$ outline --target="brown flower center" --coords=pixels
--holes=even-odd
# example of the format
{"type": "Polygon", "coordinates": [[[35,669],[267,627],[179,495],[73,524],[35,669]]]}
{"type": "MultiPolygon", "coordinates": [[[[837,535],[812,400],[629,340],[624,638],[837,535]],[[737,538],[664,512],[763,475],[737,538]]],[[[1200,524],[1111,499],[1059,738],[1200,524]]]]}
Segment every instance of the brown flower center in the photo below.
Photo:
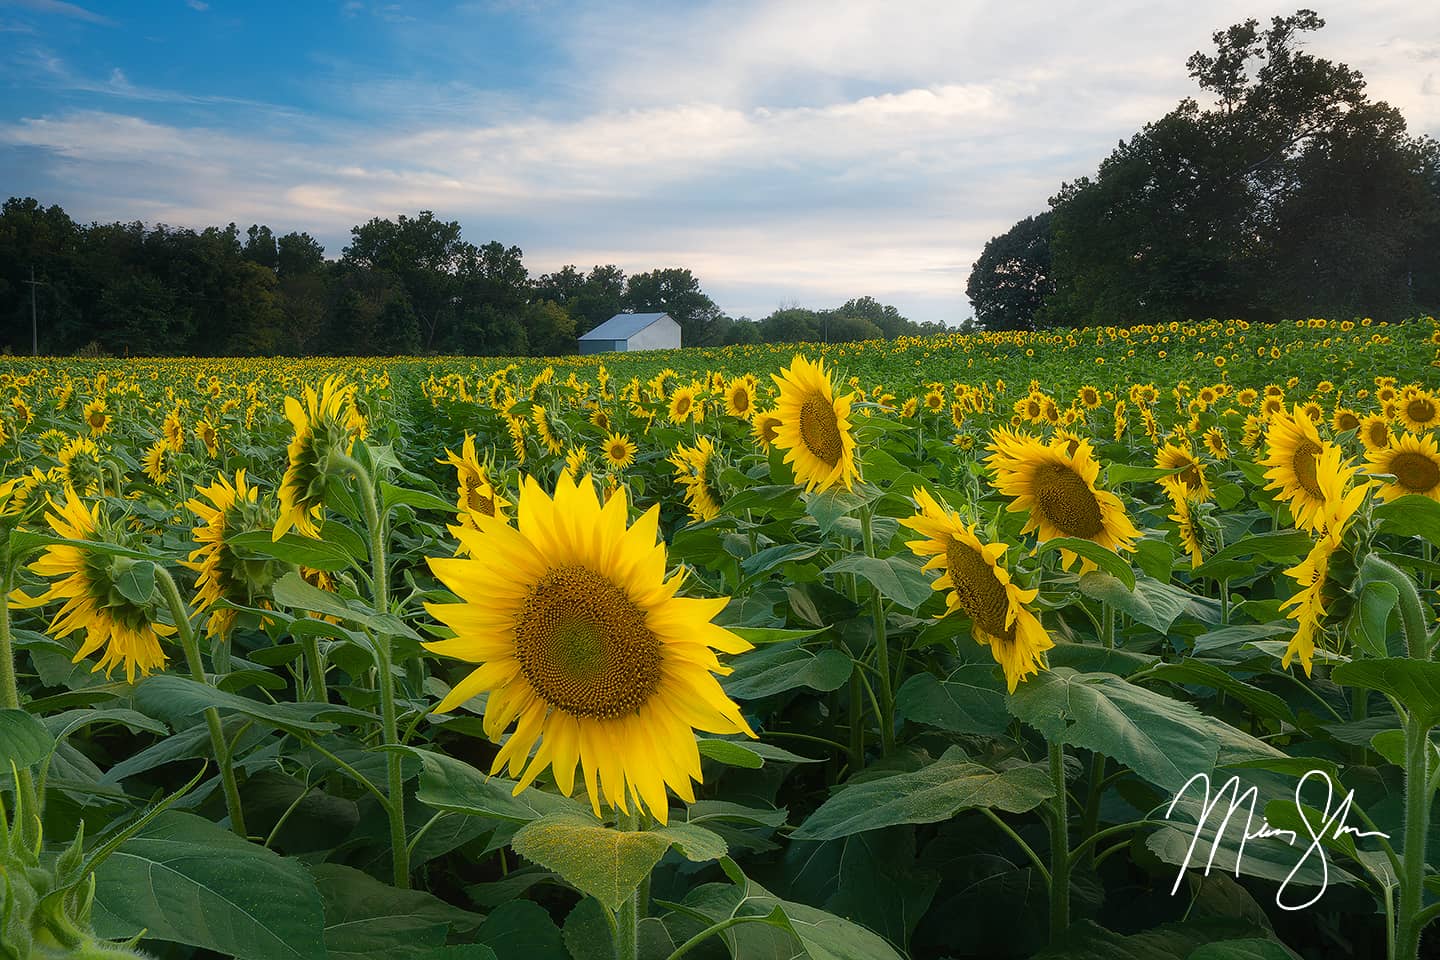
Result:
{"type": "Polygon", "coordinates": [[[1316,499],[1323,499],[1324,495],[1318,485],[1317,476],[1318,456],[1321,452],[1321,446],[1308,439],[1304,439],[1297,446],[1292,457],[1291,465],[1297,482],[1306,494],[1316,499]]]}
{"type": "Polygon", "coordinates": [[[817,394],[805,400],[800,413],[800,433],[805,446],[816,458],[833,467],[839,463],[843,452],[843,446],[836,416],[832,405],[817,394]]]}
{"type": "Polygon", "coordinates": [[[1428,493],[1440,483],[1440,467],[1435,460],[1420,453],[1405,451],[1396,455],[1391,459],[1388,472],[1395,475],[1400,486],[1413,493],[1428,493]]]}
{"type": "Polygon", "coordinates": [[[1341,412],[1337,418],[1337,425],[1342,432],[1356,429],[1359,425],[1359,419],[1355,414],[1348,412],[1341,412]]]}
{"type": "Polygon", "coordinates": [[[1413,397],[1406,405],[1406,412],[1409,419],[1418,424],[1427,424],[1436,418],[1437,412],[1435,405],[1428,397],[1413,397]]]}
{"type": "Polygon", "coordinates": [[[608,578],[585,567],[574,565],[552,569],[531,588],[516,621],[516,657],[526,678],[545,703],[578,717],[613,718],[633,712],[648,701],[660,683],[660,642],[646,626],[646,615],[608,578]]]}
{"type": "Polygon", "coordinates": [[[1050,522],[1066,536],[1093,539],[1104,530],[1103,517],[1098,500],[1087,482],[1077,473],[1066,465],[1055,463],[1045,463],[1036,470],[1034,478],[1034,498],[1038,507],[1050,522]]]}
{"type": "Polygon", "coordinates": [[[1008,642],[1013,641],[1015,629],[1013,624],[1007,627],[1006,619],[1009,608],[1009,597],[1005,587],[996,576],[992,567],[981,553],[965,543],[953,540],[946,546],[946,564],[959,605],[980,630],[992,637],[1008,642]]]}

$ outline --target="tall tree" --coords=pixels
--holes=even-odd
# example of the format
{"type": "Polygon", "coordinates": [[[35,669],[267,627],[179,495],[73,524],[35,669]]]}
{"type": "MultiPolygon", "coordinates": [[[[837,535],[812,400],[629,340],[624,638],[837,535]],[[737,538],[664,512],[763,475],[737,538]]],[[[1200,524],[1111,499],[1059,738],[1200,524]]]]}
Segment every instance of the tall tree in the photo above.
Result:
{"type": "Polygon", "coordinates": [[[627,280],[623,302],[624,307],[635,312],[666,312],[681,326],[683,344],[689,346],[709,345],[711,331],[721,312],[713,300],[701,290],[699,281],[687,268],[666,268],[633,275],[627,280]]]}
{"type": "Polygon", "coordinates": [[[988,241],[973,268],[965,292],[974,306],[976,319],[983,328],[993,330],[1025,330],[1034,328],[1035,317],[1046,297],[1053,292],[1051,241],[1051,213],[1047,211],[1020,221],[1003,234],[988,241]]]}

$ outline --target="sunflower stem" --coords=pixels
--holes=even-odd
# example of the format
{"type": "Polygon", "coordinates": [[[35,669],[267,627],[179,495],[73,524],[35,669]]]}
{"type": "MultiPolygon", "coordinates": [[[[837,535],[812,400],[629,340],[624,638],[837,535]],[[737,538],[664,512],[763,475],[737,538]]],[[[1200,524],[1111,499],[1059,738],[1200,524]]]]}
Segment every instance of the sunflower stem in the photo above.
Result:
{"type": "Polygon", "coordinates": [[[1403,960],[1414,960],[1418,957],[1422,932],[1430,917],[1423,915],[1425,866],[1430,801],[1432,793],[1428,780],[1428,762],[1430,747],[1429,729],[1420,723],[1412,712],[1405,726],[1407,758],[1405,773],[1405,815],[1402,863],[1404,874],[1401,878],[1398,911],[1396,923],[1398,943],[1394,956],[1403,960]]]}
{"type": "Polygon", "coordinates": [[[1113,649],[1115,637],[1115,609],[1109,602],[1102,602],[1102,641],[1105,649],[1113,649]]]}
{"type": "MultiPolygon", "coordinates": [[[[188,609],[182,599],[175,581],[164,567],[157,565],[155,569],[156,582],[160,587],[176,628],[192,679],[201,684],[208,684],[201,656],[188,609]]],[[[234,772],[231,752],[227,744],[217,708],[211,707],[204,711],[213,750],[220,770],[223,791],[232,829],[240,838],[248,838],[242,807],[234,772]]]]}
{"type": "MultiPolygon", "coordinates": [[[[10,533],[6,531],[0,538],[0,709],[20,710],[19,694],[12,639],[8,601],[13,576],[10,533]]],[[[28,814],[20,823],[21,836],[29,846],[38,840],[37,831],[43,813],[29,766],[17,769],[16,780],[18,801],[17,806],[28,814]]]]}
{"type": "MultiPolygon", "coordinates": [[[[874,638],[876,646],[877,670],[879,677],[878,704],[877,708],[882,742],[882,756],[888,757],[894,750],[894,702],[891,679],[886,621],[883,605],[883,597],[878,588],[871,584],[871,602],[874,638]]],[[[872,526],[872,512],[869,502],[861,508],[860,520],[863,543],[866,555],[871,558],[876,558],[876,554],[872,526]]]]}
{"type": "Polygon", "coordinates": [[[1055,789],[1050,821],[1051,842],[1050,927],[1050,943],[1056,945],[1069,928],[1070,900],[1070,852],[1068,836],[1068,805],[1063,746],[1052,742],[1049,746],[1050,770],[1055,789]]]}
{"type": "MultiPolygon", "coordinates": [[[[400,752],[393,748],[399,745],[392,651],[389,637],[376,634],[374,640],[377,668],[377,685],[380,702],[383,745],[391,748],[386,756],[388,801],[387,806],[390,826],[394,883],[397,888],[408,889],[410,885],[408,848],[404,808],[404,782],[400,752]]],[[[355,478],[371,541],[372,586],[375,612],[381,615],[388,613],[388,571],[385,547],[384,521],[379,509],[374,483],[364,467],[347,454],[333,453],[333,462],[355,478]]]]}
{"type": "MultiPolygon", "coordinates": [[[[639,891],[638,886],[620,905],[615,915],[615,935],[614,939],[616,960],[635,960],[638,956],[638,926],[639,920],[638,903],[639,891]]],[[[617,828],[627,832],[637,832],[640,828],[640,816],[638,806],[630,811],[619,813],[617,828]]]]}
{"type": "Polygon", "coordinates": [[[325,673],[320,654],[318,637],[312,634],[308,634],[301,638],[307,677],[306,687],[310,701],[328,702],[328,692],[324,678],[325,673]]]}

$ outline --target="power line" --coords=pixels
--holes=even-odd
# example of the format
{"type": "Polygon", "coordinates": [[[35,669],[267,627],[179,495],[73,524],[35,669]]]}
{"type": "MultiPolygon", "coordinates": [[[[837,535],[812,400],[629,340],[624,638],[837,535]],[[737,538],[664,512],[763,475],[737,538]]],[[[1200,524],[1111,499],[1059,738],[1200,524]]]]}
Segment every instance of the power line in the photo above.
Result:
{"type": "Polygon", "coordinates": [[[30,269],[30,280],[21,282],[29,284],[31,288],[32,322],[32,355],[38,357],[38,325],[36,299],[36,291],[38,286],[47,283],[42,281],[36,281],[33,264],[30,269]]]}

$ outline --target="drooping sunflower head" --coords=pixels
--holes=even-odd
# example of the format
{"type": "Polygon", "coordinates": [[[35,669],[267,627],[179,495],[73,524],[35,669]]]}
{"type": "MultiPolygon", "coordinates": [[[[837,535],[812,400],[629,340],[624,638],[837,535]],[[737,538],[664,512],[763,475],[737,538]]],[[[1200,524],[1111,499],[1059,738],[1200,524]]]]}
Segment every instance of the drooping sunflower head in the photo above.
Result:
{"type": "Polygon", "coordinates": [[[797,479],[808,490],[828,490],[838,484],[850,490],[860,475],[854,454],[855,441],[851,429],[851,396],[836,396],[830,376],[825,370],[823,360],[813,363],[796,354],[789,368],[772,377],[780,391],[774,412],[780,420],[773,444],[786,451],[785,462],[792,465],[797,479]]]}
{"type": "Polygon", "coordinates": [[[717,451],[712,439],[701,436],[693,447],[680,445],[669,459],[675,470],[676,480],[682,487],[691,518],[697,521],[711,520],[718,516],[720,508],[720,499],[714,480],[717,464],[717,451]]]}
{"type": "Polygon", "coordinates": [[[111,424],[111,419],[108,409],[108,405],[104,397],[97,397],[84,406],[83,415],[92,436],[98,436],[107,432],[111,424]]]}
{"type": "Polygon", "coordinates": [[[473,434],[466,432],[459,456],[446,448],[445,458],[436,462],[447,463],[455,468],[457,497],[456,505],[457,519],[462,525],[474,526],[468,515],[475,513],[506,519],[505,509],[510,506],[509,502],[500,496],[491,480],[489,468],[478,461],[473,434]]]}
{"type": "Polygon", "coordinates": [[[162,439],[154,442],[147,450],[143,459],[144,474],[157,486],[165,486],[173,476],[172,468],[174,455],[166,440],[162,439]]]}
{"type": "Polygon", "coordinates": [[[248,484],[244,468],[236,472],[233,485],[222,473],[209,487],[197,487],[198,496],[186,504],[202,522],[193,529],[192,537],[199,546],[190,554],[188,566],[199,573],[196,585],[195,607],[199,611],[210,611],[206,629],[207,635],[224,641],[232,631],[239,611],[215,606],[221,599],[252,607],[265,605],[272,584],[285,571],[282,563],[268,558],[239,556],[229,542],[237,534],[272,530],[275,520],[274,511],[258,498],[258,489],[248,484]]]}
{"type": "Polygon", "coordinates": [[[169,447],[175,452],[179,452],[184,446],[185,430],[178,405],[165,416],[162,425],[162,432],[169,447]]]}
{"type": "Polygon", "coordinates": [[[570,448],[566,454],[564,471],[576,478],[589,461],[589,449],[581,444],[570,448]]]}
{"type": "Polygon", "coordinates": [[[604,460],[611,469],[623,469],[632,465],[635,461],[635,457],[638,451],[638,446],[631,440],[629,436],[616,433],[610,433],[604,442],[603,451],[604,460]]]}
{"type": "Polygon", "coordinates": [[[747,420],[754,414],[754,405],[755,383],[751,377],[747,376],[737,378],[731,381],[725,390],[725,407],[727,415],[747,420]]]}
{"type": "MultiPolygon", "coordinates": [[[[1088,441],[1081,441],[1072,455],[1061,443],[1044,444],[1036,438],[1001,430],[992,436],[992,454],[987,460],[994,474],[991,483],[1004,495],[1013,498],[1008,510],[1030,512],[1023,534],[1034,530],[1042,542],[1058,536],[1090,540],[1115,551],[1132,551],[1139,532],[1130,521],[1118,497],[1096,486],[1100,466],[1088,441]]],[[[1060,554],[1066,568],[1073,564],[1078,555],[1063,549],[1060,554]]],[[[1091,569],[1095,564],[1087,560],[1082,563],[1082,571],[1091,569]]]]}
{"type": "Polygon", "coordinates": [[[353,388],[336,375],[325,380],[319,393],[308,384],[303,390],[303,402],[287,395],[285,402],[286,415],[295,430],[287,450],[287,466],[279,490],[280,512],[272,535],[277,540],[292,527],[307,537],[319,537],[317,522],[322,513],[327,478],[333,453],[348,453],[353,443],[353,435],[345,424],[347,399],[353,388]]]}
{"type": "Polygon", "coordinates": [[[751,645],[711,622],[728,600],[679,598],[680,577],[666,578],[665,544],[657,540],[658,506],[628,526],[628,501],[620,487],[602,508],[589,476],[577,482],[562,474],[552,500],[531,477],[523,482],[515,528],[492,518],[480,518],[478,531],[462,531],[470,558],[428,560],[434,575],[458,596],[458,603],[426,603],[427,609],[456,636],[424,645],[436,654],[478,664],[435,708],[445,713],[485,692],[484,731],[495,742],[514,723],[515,729],[493,760],[492,773],[508,767],[517,795],[548,767],[562,793],[572,793],[578,763],[596,816],[602,804],[628,811],[632,802],[664,823],[668,818],[667,788],[689,803],[701,774],[694,731],[754,734],[714,677],[728,673],[714,652],[741,653],[751,645]]]}
{"type": "Polygon", "coordinates": [[[211,459],[219,456],[219,433],[216,427],[207,419],[202,419],[196,422],[194,430],[196,439],[202,443],[211,459]]]}
{"type": "MultiPolygon", "coordinates": [[[[69,544],[51,544],[27,569],[52,581],[45,592],[32,598],[17,590],[11,594],[11,605],[22,609],[40,606],[57,599],[65,602],[50,624],[49,633],[60,639],[84,628],[85,638],[71,661],[76,663],[98,651],[103,653],[93,669],[108,674],[123,663],[128,681],[133,684],[137,668],[143,676],[162,667],[167,659],[158,638],[172,635],[176,628],[158,621],[159,589],[145,602],[136,602],[134,586],[122,590],[118,583],[139,560],[129,557],[109,555],[69,544]]],[[[67,489],[63,506],[51,501],[46,520],[54,534],[65,539],[120,543],[120,535],[101,520],[99,502],[88,510],[73,489],[67,489]]]]}
{"type": "Polygon", "coordinates": [[[1204,543],[1203,532],[1189,497],[1178,486],[1167,489],[1174,511],[1168,518],[1176,523],[1179,537],[1182,546],[1191,559],[1193,568],[1200,566],[1203,561],[1204,543]]]}
{"type": "Polygon", "coordinates": [[[1179,490],[1187,499],[1204,500],[1209,499],[1210,489],[1205,473],[1204,465],[1194,455],[1187,445],[1167,443],[1158,450],[1155,457],[1155,467],[1162,469],[1175,470],[1179,472],[1159,478],[1161,485],[1169,490],[1179,490]]]}
{"type": "Polygon", "coordinates": [[[93,493],[100,487],[101,475],[100,451],[94,442],[87,437],[74,437],[59,451],[58,458],[65,485],[73,488],[83,496],[93,493]]]}
{"type": "Polygon", "coordinates": [[[977,642],[990,648],[995,660],[1003,667],[1009,689],[1012,694],[1020,682],[1043,667],[1042,654],[1054,644],[1027,604],[1034,600],[1038,591],[1018,588],[1001,562],[1007,546],[1002,543],[985,544],[977,537],[974,525],[967,525],[947,506],[941,505],[922,488],[914,489],[918,514],[900,522],[927,538],[906,543],[917,556],[929,558],[923,569],[942,571],[932,585],[934,590],[947,592],[947,614],[959,610],[972,620],[972,635],[977,642]]]}
{"type": "Polygon", "coordinates": [[[1440,501],[1440,446],[1431,434],[1419,436],[1406,432],[1382,450],[1369,453],[1365,459],[1371,472],[1394,475],[1395,481],[1382,484],[1377,495],[1387,502],[1406,495],[1416,494],[1440,501]]]}
{"type": "Polygon", "coordinates": [[[1276,498],[1289,504],[1298,528],[1316,530],[1324,500],[1318,468],[1320,456],[1331,443],[1320,438],[1314,422],[1297,408],[1293,416],[1281,411],[1271,418],[1266,435],[1268,454],[1261,464],[1269,467],[1264,476],[1271,481],[1265,489],[1277,491],[1276,498]]]}

